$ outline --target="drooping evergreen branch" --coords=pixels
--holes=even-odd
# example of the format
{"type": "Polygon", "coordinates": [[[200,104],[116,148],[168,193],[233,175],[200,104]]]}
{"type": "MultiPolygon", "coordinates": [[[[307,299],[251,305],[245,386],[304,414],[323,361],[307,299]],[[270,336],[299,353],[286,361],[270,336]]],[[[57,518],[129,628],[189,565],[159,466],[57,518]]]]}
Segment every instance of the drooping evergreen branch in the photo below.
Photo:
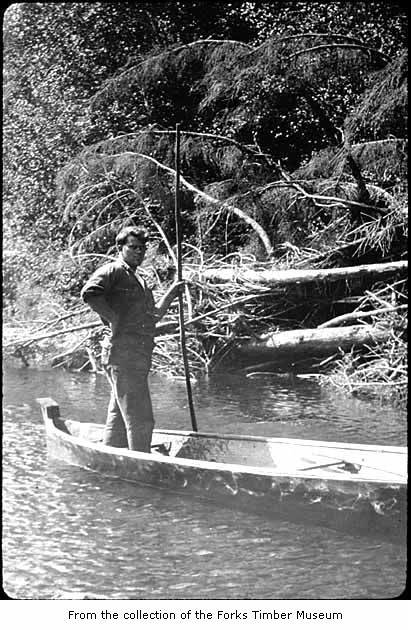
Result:
{"type": "MultiPolygon", "coordinates": [[[[362,202],[335,196],[325,195],[318,193],[310,193],[303,188],[302,184],[306,183],[305,180],[290,180],[286,181],[279,181],[271,182],[262,186],[255,188],[251,191],[235,195],[235,199],[245,199],[250,196],[255,197],[276,188],[286,188],[295,189],[303,197],[312,200],[314,204],[320,207],[331,207],[340,206],[344,208],[355,208],[359,210],[367,210],[376,212],[382,216],[389,212],[388,208],[367,204],[362,202]]],[[[368,185],[368,188],[372,191],[374,191],[388,203],[393,203],[394,199],[391,195],[382,189],[376,186],[368,185]]],[[[349,188],[355,185],[347,181],[344,185],[349,188]]]]}
{"type": "Polygon", "coordinates": [[[284,171],[279,164],[279,169],[284,179],[290,187],[293,187],[302,194],[302,196],[313,200],[314,203],[319,203],[323,201],[342,205],[350,209],[354,208],[360,210],[362,209],[369,210],[383,214],[387,213],[388,209],[372,205],[359,201],[344,199],[340,197],[322,195],[315,193],[309,193],[298,183],[294,180],[284,171]]]}
{"type": "MultiPolygon", "coordinates": [[[[229,203],[217,199],[208,194],[191,184],[181,175],[180,180],[182,185],[187,189],[204,199],[210,203],[217,205],[239,217],[246,223],[256,232],[263,244],[267,255],[271,256],[273,248],[269,238],[267,234],[260,224],[251,217],[243,210],[229,203]]],[[[105,158],[114,158],[123,157],[127,155],[148,160],[153,163],[158,167],[175,177],[175,170],[169,167],[152,157],[145,154],[131,151],[126,151],[118,154],[105,154],[105,158]]]]}
{"type": "MultiPolygon", "coordinates": [[[[187,131],[181,130],[180,132],[183,137],[195,137],[218,141],[222,141],[235,146],[245,153],[254,157],[261,157],[265,159],[267,158],[267,154],[263,153],[257,145],[255,150],[252,145],[246,145],[232,138],[223,135],[204,132],[197,132],[186,130],[187,131]]],[[[103,140],[95,144],[95,148],[104,147],[109,143],[111,145],[117,141],[135,137],[139,137],[145,134],[161,135],[173,137],[175,134],[175,130],[163,130],[150,127],[137,132],[133,132],[119,135],[109,139],[110,140],[103,140]]]]}
{"type": "Polygon", "coordinates": [[[286,61],[290,61],[295,58],[304,54],[315,52],[322,50],[331,49],[347,49],[362,50],[370,54],[374,54],[380,58],[384,63],[388,63],[390,60],[387,56],[377,49],[363,45],[357,44],[341,44],[337,43],[335,44],[324,44],[304,49],[301,49],[285,57],[286,61]]]}
{"type": "MultiPolygon", "coordinates": [[[[363,45],[363,42],[357,38],[350,36],[341,34],[331,33],[301,33],[299,34],[287,35],[276,39],[275,43],[280,44],[283,42],[299,39],[313,38],[342,39],[348,42],[355,44],[363,45]]],[[[242,57],[243,58],[253,54],[261,50],[271,40],[266,40],[261,44],[254,48],[250,51],[243,54],[242,57]]]]}
{"type": "Polygon", "coordinates": [[[321,38],[321,37],[329,39],[342,39],[356,44],[360,44],[364,43],[358,38],[343,34],[333,33],[313,33],[303,33],[291,35],[287,35],[279,38],[277,41],[279,42],[298,39],[311,38],[321,38]]]}
{"type": "Polygon", "coordinates": [[[210,45],[232,44],[245,47],[249,49],[252,47],[248,44],[237,40],[223,40],[213,39],[201,39],[166,50],[156,55],[147,57],[138,63],[132,66],[127,68],[121,72],[115,77],[106,81],[102,88],[90,99],[91,106],[95,105],[100,97],[104,94],[109,86],[131,77],[135,74],[138,69],[144,66],[147,61],[152,61],[160,60],[171,54],[176,54],[182,51],[199,46],[210,45]]]}

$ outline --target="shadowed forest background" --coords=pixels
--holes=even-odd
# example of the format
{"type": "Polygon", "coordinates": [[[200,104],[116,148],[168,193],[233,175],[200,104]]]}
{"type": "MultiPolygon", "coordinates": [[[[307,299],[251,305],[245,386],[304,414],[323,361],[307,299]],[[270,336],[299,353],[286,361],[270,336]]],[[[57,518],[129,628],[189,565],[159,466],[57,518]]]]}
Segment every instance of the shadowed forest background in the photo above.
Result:
{"type": "MultiPolygon", "coordinates": [[[[4,21],[3,285],[6,351],[27,366],[42,360],[74,369],[98,369],[100,324],[78,298],[82,284],[95,268],[115,255],[114,237],[123,224],[145,224],[152,237],[145,265],[146,274],[159,296],[175,275],[174,166],[175,125],[181,125],[181,197],[184,238],[185,274],[191,281],[186,292],[186,319],[192,371],[206,373],[233,365],[251,371],[304,371],[352,394],[377,397],[394,404],[405,404],[407,381],[406,325],[407,193],[407,12],[401,3],[371,2],[197,2],[85,3],[25,3],[9,6],[4,21]]],[[[175,311],[159,330],[153,368],[173,375],[181,372],[175,311]]]]}

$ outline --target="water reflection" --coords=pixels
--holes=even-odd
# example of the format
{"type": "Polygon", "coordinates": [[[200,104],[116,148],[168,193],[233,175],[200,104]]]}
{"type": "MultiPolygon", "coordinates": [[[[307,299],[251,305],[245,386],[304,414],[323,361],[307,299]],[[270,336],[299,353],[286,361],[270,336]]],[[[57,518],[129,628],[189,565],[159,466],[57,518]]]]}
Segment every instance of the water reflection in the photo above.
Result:
{"type": "Polygon", "coordinates": [[[278,437],[293,437],[339,441],[347,441],[401,445],[406,444],[406,417],[404,413],[352,398],[348,398],[337,392],[321,389],[316,382],[293,378],[286,379],[267,376],[251,379],[244,376],[226,374],[200,384],[197,390],[195,400],[198,411],[198,422],[202,421],[209,431],[211,426],[218,431],[263,435],[278,437]]]}
{"type": "MultiPolygon", "coordinates": [[[[35,397],[49,395],[56,398],[67,415],[87,420],[101,421],[108,394],[104,377],[51,371],[6,370],[4,383],[3,476],[3,578],[5,591],[15,598],[54,598],[65,592],[83,591],[114,599],[185,599],[390,598],[402,592],[405,580],[405,550],[398,546],[348,536],[329,530],[281,522],[269,522],[251,514],[244,514],[171,493],[100,477],[94,473],[47,461],[44,435],[35,397]]],[[[266,379],[254,380],[227,375],[217,380],[199,383],[194,390],[198,421],[202,430],[223,432],[401,444],[405,441],[405,415],[325,394],[313,383],[290,384],[266,379]]],[[[184,384],[152,378],[152,391],[158,426],[171,428],[190,428],[184,384]]]]}

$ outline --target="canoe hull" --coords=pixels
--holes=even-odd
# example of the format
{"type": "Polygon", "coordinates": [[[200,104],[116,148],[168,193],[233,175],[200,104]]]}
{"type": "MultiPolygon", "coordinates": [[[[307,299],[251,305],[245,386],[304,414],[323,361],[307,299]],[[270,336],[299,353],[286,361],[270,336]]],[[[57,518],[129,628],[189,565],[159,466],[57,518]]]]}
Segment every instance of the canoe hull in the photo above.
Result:
{"type": "Polygon", "coordinates": [[[223,464],[134,452],[90,443],[62,432],[51,421],[46,424],[48,451],[51,458],[94,471],[105,476],[116,478],[129,482],[153,486],[215,502],[225,506],[262,515],[271,519],[285,519],[289,521],[319,525],[353,534],[382,538],[394,542],[404,543],[406,533],[406,485],[399,483],[379,483],[368,481],[354,482],[348,479],[330,479],[297,475],[277,475],[271,470],[265,472],[260,469],[223,464]]]}

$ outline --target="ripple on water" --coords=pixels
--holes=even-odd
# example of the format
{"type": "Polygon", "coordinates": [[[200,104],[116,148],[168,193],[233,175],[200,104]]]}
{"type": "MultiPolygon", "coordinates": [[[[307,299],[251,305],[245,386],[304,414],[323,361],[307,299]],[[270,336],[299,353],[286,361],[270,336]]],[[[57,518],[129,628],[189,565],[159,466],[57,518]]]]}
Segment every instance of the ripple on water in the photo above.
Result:
{"type": "MultiPolygon", "coordinates": [[[[71,376],[64,373],[17,373],[11,373],[6,393],[3,432],[3,545],[4,587],[11,597],[51,599],[62,593],[91,593],[112,599],[202,599],[369,598],[392,598],[404,589],[406,564],[404,549],[393,545],[370,542],[323,529],[281,522],[268,522],[251,514],[244,514],[148,488],[102,478],[91,472],[47,461],[44,433],[34,399],[40,394],[53,394],[70,416],[99,420],[108,395],[104,381],[84,375],[71,376]]],[[[405,416],[357,403],[343,403],[341,399],[325,396],[309,383],[294,387],[240,378],[203,385],[193,393],[200,399],[198,420],[203,430],[308,438],[402,444],[406,440],[405,416]]],[[[170,428],[187,428],[185,388],[153,378],[153,397],[160,425],[170,428]],[[173,419],[168,417],[172,405],[173,419]]]]}

